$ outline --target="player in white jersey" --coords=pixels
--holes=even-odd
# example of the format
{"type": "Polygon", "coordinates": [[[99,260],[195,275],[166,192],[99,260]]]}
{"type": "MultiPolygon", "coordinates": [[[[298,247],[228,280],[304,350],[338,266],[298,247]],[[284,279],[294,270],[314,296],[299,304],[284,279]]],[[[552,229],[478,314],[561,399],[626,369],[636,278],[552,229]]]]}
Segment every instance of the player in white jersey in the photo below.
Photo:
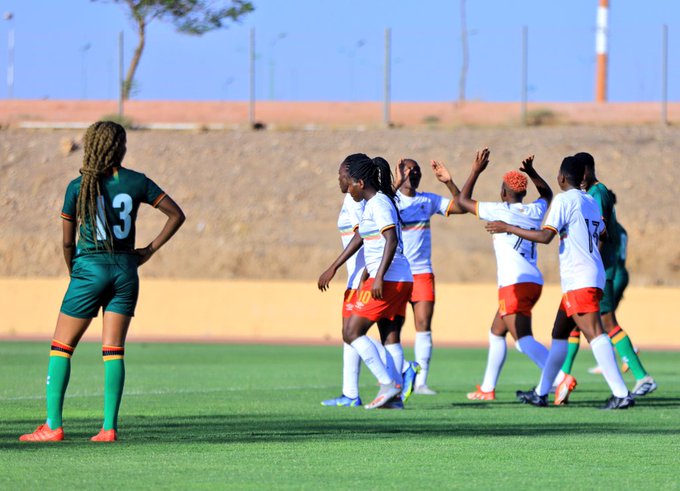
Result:
{"type": "MultiPolygon", "coordinates": [[[[541,296],[543,277],[537,266],[536,244],[509,233],[493,235],[493,241],[497,264],[498,298],[499,305],[490,329],[488,360],[483,381],[476,391],[466,394],[469,400],[495,400],[495,387],[506,357],[506,335],[509,331],[517,344],[518,350],[525,354],[542,370],[549,351],[534,339],[532,331],[532,308],[541,296]]],[[[489,150],[478,152],[470,174],[457,199],[461,208],[477,215],[479,219],[487,221],[500,220],[525,229],[539,230],[553,195],[550,188],[533,167],[533,155],[522,161],[521,171],[526,174],[513,170],[504,175],[500,194],[502,202],[477,202],[471,198],[477,179],[489,163],[489,150]],[[522,202],[526,194],[528,181],[526,176],[530,177],[541,197],[528,205],[522,202]]]]}
{"type": "MultiPolygon", "coordinates": [[[[350,317],[365,264],[363,250],[360,239],[356,233],[365,205],[365,201],[356,202],[347,192],[350,180],[348,169],[349,162],[369,158],[364,154],[354,154],[347,157],[340,165],[338,173],[338,179],[340,190],[345,196],[337,224],[340,233],[343,246],[343,251],[347,249],[355,251],[345,262],[347,270],[347,283],[342,308],[343,331],[350,317]]],[[[343,388],[341,396],[322,401],[321,405],[328,406],[357,407],[362,405],[359,392],[360,357],[356,351],[351,345],[343,343],[343,388]]],[[[333,277],[342,264],[336,260],[321,276],[318,283],[320,290],[325,291],[333,277]]]]}
{"type": "Polygon", "coordinates": [[[517,397],[521,402],[543,407],[547,406],[548,394],[567,354],[568,337],[573,327],[578,326],[589,341],[593,353],[613,394],[602,409],[625,409],[633,406],[635,402],[627,388],[617,365],[613,348],[609,338],[603,330],[599,309],[599,304],[605,283],[605,271],[598,248],[600,237],[605,227],[596,201],[579,188],[584,176],[585,167],[582,161],[574,157],[567,157],[562,162],[558,176],[558,183],[563,192],[556,196],[541,230],[528,230],[499,221],[489,222],[485,227],[491,233],[512,233],[526,240],[548,244],[556,235],[560,235],[559,260],[563,297],[554,323],[551,347],[537,388],[527,391],[517,391],[517,397]]]}
{"type": "MultiPolygon", "coordinates": [[[[354,347],[380,384],[380,389],[376,397],[366,408],[371,409],[379,407],[403,407],[399,397],[402,389],[401,370],[403,362],[403,352],[400,342],[400,331],[404,321],[406,306],[413,287],[413,280],[408,262],[403,254],[400,219],[394,200],[391,171],[388,163],[380,157],[372,159],[367,158],[349,162],[348,169],[350,180],[348,191],[355,201],[367,201],[357,232],[358,238],[363,244],[367,278],[359,290],[350,318],[343,331],[343,340],[354,347]],[[376,321],[384,347],[383,360],[379,351],[366,334],[376,321]]],[[[338,258],[338,262],[344,261],[353,252],[348,249],[338,258]]]]}
{"type": "MultiPolygon", "coordinates": [[[[404,253],[409,262],[414,281],[413,291],[410,300],[413,310],[416,333],[414,346],[415,362],[407,362],[404,366],[404,383],[402,398],[406,400],[411,392],[424,395],[433,395],[437,393],[428,387],[427,380],[432,352],[432,334],[431,329],[435,298],[435,281],[431,259],[431,237],[430,220],[432,216],[437,214],[445,216],[464,213],[453,200],[431,193],[417,192],[423,174],[419,165],[414,159],[402,159],[397,168],[397,181],[402,183],[397,192],[397,203],[402,221],[402,233],[404,244],[404,253]]],[[[454,199],[460,191],[451,178],[450,174],[443,164],[433,161],[432,166],[437,178],[446,185],[454,199]]]]}

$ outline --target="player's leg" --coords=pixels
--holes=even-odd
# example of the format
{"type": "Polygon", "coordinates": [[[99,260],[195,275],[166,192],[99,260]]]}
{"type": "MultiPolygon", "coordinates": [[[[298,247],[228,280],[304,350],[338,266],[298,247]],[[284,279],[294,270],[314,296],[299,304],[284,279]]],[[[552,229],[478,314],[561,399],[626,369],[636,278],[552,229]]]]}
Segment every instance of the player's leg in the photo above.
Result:
{"type": "Polygon", "coordinates": [[[415,378],[415,386],[414,390],[416,394],[429,395],[433,395],[437,393],[428,387],[427,382],[433,347],[431,326],[434,310],[434,301],[421,300],[413,304],[414,319],[416,328],[414,349],[415,357],[415,362],[419,364],[420,369],[415,378]]]}
{"type": "Polygon", "coordinates": [[[79,341],[91,322],[91,318],[84,319],[72,317],[60,312],[54,334],[50,352],[46,385],[46,423],[38,427],[35,432],[20,436],[21,441],[58,441],[64,438],[62,415],[65,393],[69,382],[71,370],[71,357],[79,341]]]}
{"type": "Polygon", "coordinates": [[[496,311],[489,334],[489,346],[488,350],[487,363],[482,384],[478,386],[476,391],[467,394],[467,398],[471,400],[495,400],[495,387],[506,358],[507,350],[505,337],[508,330],[500,315],[499,311],[496,311]]]}
{"type": "Polygon", "coordinates": [[[548,354],[548,349],[536,340],[533,335],[532,328],[532,317],[524,313],[518,313],[505,316],[503,319],[510,333],[516,340],[519,351],[529,357],[539,369],[543,370],[548,354]]]}
{"type": "Polygon", "coordinates": [[[404,363],[404,357],[403,348],[401,344],[400,335],[405,319],[404,317],[398,316],[393,319],[381,319],[377,321],[381,342],[385,349],[385,353],[386,365],[391,376],[399,386],[403,383],[401,370],[404,363]]]}

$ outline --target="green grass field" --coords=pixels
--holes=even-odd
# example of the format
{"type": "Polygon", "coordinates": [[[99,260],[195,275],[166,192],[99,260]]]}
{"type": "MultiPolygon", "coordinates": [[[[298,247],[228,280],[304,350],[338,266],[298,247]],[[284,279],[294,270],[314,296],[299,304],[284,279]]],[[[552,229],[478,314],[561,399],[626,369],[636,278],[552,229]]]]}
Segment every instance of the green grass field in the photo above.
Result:
{"type": "MultiPolygon", "coordinates": [[[[44,385],[49,343],[0,343],[0,489],[128,488],[337,489],[343,488],[434,489],[441,488],[680,489],[680,352],[644,352],[642,359],[661,387],[629,411],[603,411],[596,409],[609,394],[603,379],[585,372],[594,360],[587,349],[580,354],[574,373],[580,383],[568,407],[533,408],[514,402],[514,390],[535,386],[539,372],[525,357],[511,350],[497,390],[497,402],[471,404],[464,397],[481,380],[486,354],[482,349],[436,349],[429,385],[441,391],[437,396],[413,396],[404,411],[320,407],[320,400],[340,394],[341,348],[313,347],[156,344],[129,344],[126,352],[127,380],[117,444],[97,444],[87,441],[101,427],[103,371],[98,344],[82,344],[76,351],[64,415],[67,441],[50,444],[18,443],[18,436],[44,422],[44,385]]],[[[362,373],[362,396],[369,401],[377,390],[373,378],[364,367],[362,373]]]]}

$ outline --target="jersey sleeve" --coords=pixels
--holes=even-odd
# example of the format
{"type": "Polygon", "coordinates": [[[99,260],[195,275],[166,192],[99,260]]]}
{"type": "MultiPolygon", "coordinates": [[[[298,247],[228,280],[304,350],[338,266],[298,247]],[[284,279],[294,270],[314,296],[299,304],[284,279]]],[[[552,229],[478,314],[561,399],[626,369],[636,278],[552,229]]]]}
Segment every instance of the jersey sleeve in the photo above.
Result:
{"type": "Polygon", "coordinates": [[[503,209],[502,204],[493,202],[477,202],[477,208],[476,213],[479,219],[487,221],[501,220],[505,217],[500,216],[499,209],[503,209]]]}
{"type": "Polygon", "coordinates": [[[427,193],[430,200],[431,207],[430,216],[437,214],[441,215],[446,216],[450,215],[453,204],[452,200],[433,193],[427,193]]]}
{"type": "Polygon", "coordinates": [[[76,217],[77,197],[78,197],[79,185],[76,180],[71,181],[67,187],[65,194],[64,202],[61,213],[61,218],[65,220],[71,221],[75,221],[76,217]]]}
{"type": "Polygon", "coordinates": [[[543,198],[539,198],[528,206],[528,214],[530,218],[538,220],[542,220],[546,213],[548,208],[548,202],[543,198]]]}
{"type": "Polygon", "coordinates": [[[359,203],[353,201],[353,205],[349,208],[349,215],[353,231],[356,231],[362,218],[365,206],[365,201],[357,202],[359,203]]]}
{"type": "Polygon", "coordinates": [[[154,207],[154,208],[158,206],[161,201],[167,196],[165,192],[152,180],[150,178],[146,177],[144,200],[143,202],[147,203],[154,207]]]}
{"type": "Polygon", "coordinates": [[[560,231],[567,224],[566,207],[564,201],[561,197],[563,195],[559,195],[554,198],[543,227],[543,229],[550,229],[559,235],[560,231]]]}
{"type": "Polygon", "coordinates": [[[610,194],[608,190],[603,190],[598,187],[595,188],[595,192],[591,195],[595,200],[598,204],[602,218],[608,223],[611,219],[613,208],[613,201],[610,194]]]}
{"type": "Polygon", "coordinates": [[[397,222],[395,207],[388,200],[383,200],[378,203],[376,203],[378,206],[373,207],[373,219],[377,227],[381,234],[386,230],[395,227],[397,222]]]}

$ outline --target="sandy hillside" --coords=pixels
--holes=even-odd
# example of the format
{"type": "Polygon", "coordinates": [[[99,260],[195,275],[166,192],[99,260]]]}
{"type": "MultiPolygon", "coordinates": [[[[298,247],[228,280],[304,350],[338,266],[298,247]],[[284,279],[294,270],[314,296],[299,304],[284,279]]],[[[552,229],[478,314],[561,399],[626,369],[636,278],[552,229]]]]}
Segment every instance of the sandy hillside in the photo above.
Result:
{"type": "MultiPolygon", "coordinates": [[[[583,150],[591,151],[599,164],[599,177],[619,195],[618,215],[630,233],[630,265],[633,283],[680,285],[680,226],[675,199],[680,180],[680,128],[648,126],[429,129],[280,131],[255,132],[245,131],[186,132],[130,131],[126,165],[149,175],[182,205],[189,219],[180,234],[143,269],[145,276],[173,278],[268,278],[314,280],[341,249],[335,223],[342,199],[337,186],[337,166],[346,154],[359,152],[382,156],[395,163],[401,155],[411,157],[426,165],[430,158],[443,159],[454,172],[455,179],[461,187],[476,149],[488,145],[492,151],[492,164],[479,183],[474,197],[483,200],[497,200],[501,173],[516,166],[524,155],[536,153],[536,167],[552,185],[562,156],[583,150]]],[[[63,140],[81,138],[82,130],[55,131],[7,129],[0,131],[0,205],[3,211],[0,221],[0,276],[52,276],[65,274],[60,248],[60,209],[66,184],[79,173],[81,150],[66,156],[60,150],[63,140]]],[[[434,258],[437,277],[443,281],[495,281],[495,263],[490,239],[474,216],[434,217],[434,258]]],[[[145,244],[162,225],[162,214],[144,208],[138,221],[138,244],[145,244]]],[[[558,281],[555,244],[540,249],[540,260],[549,281],[558,281]]],[[[446,191],[426,170],[421,189],[441,193],[446,191]]]]}

